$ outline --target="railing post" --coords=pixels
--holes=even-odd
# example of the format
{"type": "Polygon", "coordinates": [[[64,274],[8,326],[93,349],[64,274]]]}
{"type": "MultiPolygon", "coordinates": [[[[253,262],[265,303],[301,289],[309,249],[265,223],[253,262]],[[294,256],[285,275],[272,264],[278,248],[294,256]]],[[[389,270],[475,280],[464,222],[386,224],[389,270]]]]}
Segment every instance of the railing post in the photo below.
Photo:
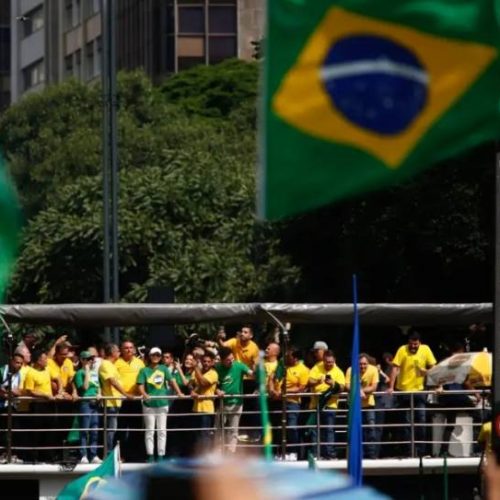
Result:
{"type": "Polygon", "coordinates": [[[107,420],[107,408],[106,399],[104,399],[103,412],[103,457],[106,457],[108,453],[107,444],[108,423],[107,420]]]}
{"type": "Polygon", "coordinates": [[[411,455],[413,459],[415,456],[415,424],[414,403],[414,394],[412,391],[410,394],[410,415],[411,437],[411,455]]]}
{"type": "Polygon", "coordinates": [[[316,414],[316,455],[317,459],[319,459],[321,455],[321,433],[320,435],[321,430],[320,415],[321,414],[319,402],[319,398],[318,396],[316,403],[316,410],[315,408],[316,414]]]}
{"type": "Polygon", "coordinates": [[[220,404],[220,411],[221,419],[220,417],[221,431],[221,449],[222,455],[225,455],[225,425],[224,396],[219,400],[220,404]]]}
{"type": "Polygon", "coordinates": [[[11,464],[12,456],[12,421],[13,417],[12,412],[12,390],[9,386],[7,403],[8,407],[7,422],[7,441],[6,443],[7,447],[6,451],[7,457],[7,463],[11,464]]]}

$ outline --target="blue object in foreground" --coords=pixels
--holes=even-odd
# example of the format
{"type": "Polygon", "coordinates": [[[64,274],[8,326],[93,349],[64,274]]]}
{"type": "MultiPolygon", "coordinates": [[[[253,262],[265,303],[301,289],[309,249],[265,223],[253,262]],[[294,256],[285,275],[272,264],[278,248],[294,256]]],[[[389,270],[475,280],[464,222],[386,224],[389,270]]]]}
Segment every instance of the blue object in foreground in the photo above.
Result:
{"type": "Polygon", "coordinates": [[[209,456],[202,459],[188,460],[174,460],[148,467],[136,472],[124,474],[120,479],[111,480],[87,497],[92,500],[132,500],[174,498],[178,500],[214,499],[226,498],[218,488],[213,489],[214,481],[220,481],[220,485],[234,493],[238,491],[238,498],[245,498],[245,491],[249,491],[248,499],[272,498],[278,500],[320,499],[324,500],[333,499],[380,500],[389,498],[370,488],[355,486],[349,477],[340,473],[292,468],[283,464],[254,460],[248,457],[232,457],[226,458],[209,456]],[[202,497],[196,496],[200,489],[205,493],[202,497]]]}

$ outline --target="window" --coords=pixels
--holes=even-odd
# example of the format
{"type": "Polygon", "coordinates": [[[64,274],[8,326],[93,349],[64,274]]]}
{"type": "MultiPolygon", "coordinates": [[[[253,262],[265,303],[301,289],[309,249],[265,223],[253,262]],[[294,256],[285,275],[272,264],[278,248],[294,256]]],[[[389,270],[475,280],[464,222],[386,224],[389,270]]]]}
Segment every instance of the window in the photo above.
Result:
{"type": "Polygon", "coordinates": [[[200,6],[201,7],[179,7],[178,11],[179,13],[179,33],[189,34],[200,33],[205,33],[205,23],[204,8],[200,6]]]}
{"type": "Polygon", "coordinates": [[[236,41],[236,37],[232,36],[218,36],[220,37],[211,36],[209,40],[209,64],[216,64],[227,58],[235,57],[237,52],[236,41]]]}
{"type": "Polygon", "coordinates": [[[25,90],[29,89],[44,82],[45,80],[45,70],[44,63],[43,59],[42,59],[23,69],[24,86],[25,90]]]}
{"type": "Polygon", "coordinates": [[[81,50],[77,50],[74,54],[74,74],[78,80],[81,78],[81,50]]]}
{"type": "Polygon", "coordinates": [[[73,0],[65,0],[64,24],[64,25],[67,31],[73,27],[73,0]]]}
{"type": "Polygon", "coordinates": [[[43,6],[39,6],[26,14],[22,18],[24,38],[30,35],[44,27],[44,17],[43,6]]]}
{"type": "Polygon", "coordinates": [[[85,60],[86,70],[86,79],[91,79],[93,78],[95,74],[94,61],[94,42],[90,42],[86,44],[85,49],[85,56],[86,62],[85,60]]]}
{"type": "Polygon", "coordinates": [[[73,54],[71,54],[65,57],[65,77],[68,78],[72,76],[73,76],[73,54]]]}
{"type": "Polygon", "coordinates": [[[95,55],[94,68],[94,75],[100,74],[101,73],[102,61],[101,63],[102,55],[102,40],[100,36],[95,40],[95,50],[94,57],[95,55]]]}
{"type": "Polygon", "coordinates": [[[0,72],[10,72],[10,27],[0,27],[0,72]]]}
{"type": "Polygon", "coordinates": [[[232,34],[236,34],[236,12],[234,7],[228,6],[211,6],[209,9],[209,33],[232,34]]]}

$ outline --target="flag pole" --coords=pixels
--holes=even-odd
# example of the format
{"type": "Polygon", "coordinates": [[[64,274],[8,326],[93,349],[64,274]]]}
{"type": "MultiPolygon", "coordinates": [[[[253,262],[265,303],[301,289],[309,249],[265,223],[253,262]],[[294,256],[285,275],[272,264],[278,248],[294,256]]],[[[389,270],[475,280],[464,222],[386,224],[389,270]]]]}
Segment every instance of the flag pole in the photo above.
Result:
{"type": "Polygon", "coordinates": [[[289,338],[288,325],[283,324],[274,314],[266,310],[266,314],[270,316],[278,327],[281,329],[280,340],[281,356],[284,370],[281,388],[281,400],[282,404],[281,421],[281,428],[282,432],[281,441],[281,455],[283,460],[285,459],[287,442],[287,434],[286,403],[287,397],[286,386],[287,378],[286,355],[288,350],[289,338]]]}
{"type": "MultiPolygon", "coordinates": [[[[497,359],[496,357],[500,351],[500,232],[499,228],[500,220],[500,141],[497,140],[495,144],[495,209],[494,232],[495,248],[494,277],[495,281],[494,286],[494,331],[493,354],[493,360],[497,359]]],[[[496,457],[497,463],[500,463],[500,370],[496,369],[496,365],[493,361],[492,394],[493,398],[492,405],[493,410],[492,421],[492,449],[496,457]]]]}

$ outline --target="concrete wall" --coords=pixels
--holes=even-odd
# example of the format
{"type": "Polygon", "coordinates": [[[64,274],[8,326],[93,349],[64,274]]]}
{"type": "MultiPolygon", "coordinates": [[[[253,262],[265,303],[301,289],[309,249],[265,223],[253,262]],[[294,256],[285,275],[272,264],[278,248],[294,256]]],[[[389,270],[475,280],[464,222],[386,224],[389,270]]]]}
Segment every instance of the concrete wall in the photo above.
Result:
{"type": "Polygon", "coordinates": [[[264,34],[265,8],[265,4],[264,0],[238,0],[238,57],[247,60],[251,59],[254,50],[251,42],[259,40],[263,38],[264,34]]]}

